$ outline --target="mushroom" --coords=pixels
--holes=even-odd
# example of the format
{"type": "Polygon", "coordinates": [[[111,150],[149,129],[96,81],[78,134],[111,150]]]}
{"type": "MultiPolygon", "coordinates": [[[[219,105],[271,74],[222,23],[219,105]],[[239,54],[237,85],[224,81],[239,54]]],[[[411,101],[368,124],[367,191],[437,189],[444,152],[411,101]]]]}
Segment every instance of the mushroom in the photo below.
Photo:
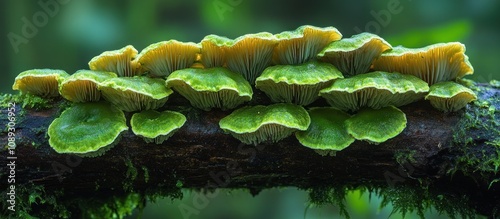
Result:
{"type": "Polygon", "coordinates": [[[272,60],[274,64],[283,65],[288,65],[304,63],[315,57],[325,46],[334,41],[342,39],[342,35],[335,27],[329,27],[321,28],[308,25],[300,26],[294,31],[285,31],[275,35],[279,42],[273,52],[272,60]]]}
{"type": "Polygon", "coordinates": [[[476,96],[474,92],[470,89],[464,86],[454,82],[441,82],[430,86],[429,94],[424,99],[429,100],[432,106],[437,109],[446,112],[454,112],[459,110],[466,106],[470,101],[476,100],[476,96]]]}
{"type": "Polygon", "coordinates": [[[137,60],[140,64],[143,71],[147,72],[151,75],[157,77],[166,77],[172,72],[176,70],[190,67],[195,61],[200,51],[200,45],[190,42],[180,42],[176,40],[170,40],[168,41],[164,41],[150,45],[141,51],[137,58],[137,60]]]}
{"type": "Polygon", "coordinates": [[[275,36],[267,32],[260,32],[262,33],[251,34],[247,34],[237,38],[225,44],[226,50],[226,56],[227,68],[234,72],[242,74],[245,79],[252,84],[254,84],[256,79],[262,72],[270,64],[274,47],[277,45],[277,40],[275,36]]]}
{"type": "Polygon", "coordinates": [[[244,102],[251,100],[253,93],[252,88],[248,82],[240,75],[222,67],[214,67],[216,68],[197,69],[191,68],[174,71],[168,78],[165,83],[168,88],[171,88],[189,100],[192,106],[208,111],[212,108],[220,108],[223,110],[231,109],[236,107],[244,102]]]}
{"type": "Polygon", "coordinates": [[[146,110],[133,115],[130,122],[131,128],[134,134],[141,137],[148,143],[152,143],[161,144],[170,137],[180,128],[185,124],[186,118],[183,114],[177,112],[171,111],[166,111],[160,112],[152,110],[146,110]]]}
{"type": "Polygon", "coordinates": [[[116,73],[119,77],[131,77],[142,74],[139,70],[139,65],[135,59],[138,52],[132,45],[128,45],[118,50],[108,51],[103,52],[98,56],[93,57],[88,64],[91,70],[100,71],[112,72],[116,73]]]}
{"type": "Polygon", "coordinates": [[[320,95],[332,106],[345,111],[356,111],[364,107],[374,108],[376,109],[392,105],[399,106],[405,105],[416,101],[422,99],[429,90],[427,83],[412,75],[405,75],[397,73],[390,73],[377,71],[369,73],[357,75],[350,78],[340,79],[336,80],[331,86],[320,91],[320,95]]]}
{"type": "Polygon", "coordinates": [[[229,133],[234,137],[246,144],[252,144],[256,145],[265,142],[276,142],[289,136],[298,130],[306,131],[310,123],[310,118],[306,110],[301,106],[285,103],[280,103],[267,106],[260,105],[244,107],[236,110],[229,115],[221,119],[219,123],[220,128],[229,133]]]}
{"type": "Polygon", "coordinates": [[[378,109],[364,109],[345,121],[348,133],[358,140],[364,140],[370,143],[377,144],[384,142],[398,135],[405,129],[407,121],[404,113],[393,105],[378,109]]]}
{"type": "Polygon", "coordinates": [[[99,156],[112,147],[119,141],[120,133],[127,130],[126,120],[123,112],[107,103],[103,102],[94,102],[90,103],[79,103],[67,109],[49,125],[48,132],[50,146],[58,153],[72,153],[84,156],[99,156]]]}
{"type": "Polygon", "coordinates": [[[380,37],[374,34],[368,33],[360,33],[362,34],[355,35],[350,38],[345,38],[341,40],[332,42],[317,55],[317,58],[324,62],[330,63],[337,67],[343,74],[351,76],[368,72],[373,61],[382,54],[382,52],[389,50],[392,48],[390,44],[380,37]]]}
{"type": "Polygon", "coordinates": [[[18,90],[38,96],[43,97],[54,97],[59,96],[58,87],[59,82],[69,75],[65,71],[61,70],[51,69],[32,69],[20,73],[15,79],[15,81],[12,87],[13,90],[18,90]]]}
{"type": "Polygon", "coordinates": [[[231,39],[224,37],[211,34],[205,37],[201,42],[201,62],[205,68],[218,67],[223,67],[225,63],[226,59],[226,45],[231,43],[231,39]]]}
{"type": "Polygon", "coordinates": [[[118,107],[121,110],[129,112],[142,110],[157,109],[165,104],[169,95],[174,92],[170,89],[165,87],[164,82],[162,79],[137,76],[135,77],[124,77],[112,78],[103,82],[99,86],[99,90],[101,90],[104,99],[118,107]]]}
{"type": "Polygon", "coordinates": [[[335,79],[343,78],[342,74],[338,71],[336,67],[328,63],[323,63],[312,60],[311,61],[297,65],[278,65],[269,67],[264,70],[261,76],[256,79],[255,87],[265,92],[273,102],[282,102],[293,103],[301,105],[307,105],[315,101],[318,97],[320,90],[331,85],[335,79]]]}
{"type": "Polygon", "coordinates": [[[418,77],[425,81],[430,85],[440,82],[454,80],[473,73],[473,68],[465,52],[466,49],[464,45],[458,42],[452,42],[450,43],[440,43],[417,49],[407,48],[400,46],[394,48],[390,51],[384,53],[377,59],[373,62],[373,69],[378,70],[392,72],[399,72],[405,74],[410,74],[418,77]]]}
{"type": "Polygon", "coordinates": [[[115,73],[109,72],[86,70],[78,70],[78,71],[66,78],[60,83],[59,88],[59,93],[66,99],[73,102],[91,102],[100,101],[101,93],[98,89],[98,85],[106,80],[113,78],[118,76],[115,73]]]}

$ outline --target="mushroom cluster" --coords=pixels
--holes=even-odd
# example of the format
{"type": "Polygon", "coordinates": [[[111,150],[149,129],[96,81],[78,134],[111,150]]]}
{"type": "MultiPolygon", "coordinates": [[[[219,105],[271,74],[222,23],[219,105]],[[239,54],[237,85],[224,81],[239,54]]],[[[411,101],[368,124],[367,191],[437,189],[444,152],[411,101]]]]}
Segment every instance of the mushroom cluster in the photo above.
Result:
{"type": "Polygon", "coordinates": [[[50,145],[59,153],[74,153],[91,156],[98,155],[115,144],[122,132],[129,130],[126,119],[130,119],[131,131],[149,143],[162,144],[190,119],[180,113],[164,109],[170,95],[176,92],[189,101],[193,107],[207,111],[215,108],[228,111],[228,115],[219,121],[220,129],[246,144],[272,143],[294,135],[301,144],[321,154],[333,154],[347,147],[357,139],[377,145],[395,137],[405,129],[407,121],[404,112],[397,108],[417,101],[428,100],[433,107],[444,112],[453,112],[461,109],[476,98],[475,92],[453,81],[474,72],[466,54],[465,46],[458,42],[440,43],[416,49],[399,46],[393,47],[381,37],[370,33],[363,33],[342,39],[342,34],[334,27],[317,27],[306,25],[293,30],[275,34],[264,32],[243,35],[235,39],[211,34],[203,38],[200,43],[182,42],[173,39],[152,44],[139,52],[131,45],[112,51],[106,51],[90,60],[88,70],[80,70],[71,75],[62,70],[46,69],[34,69],[23,72],[17,76],[12,89],[46,98],[55,98],[60,95],[74,104],[53,121],[48,131],[50,145]],[[266,106],[250,104],[256,88],[267,94],[272,104],[266,106]],[[316,100],[323,97],[327,104],[316,100]]]}

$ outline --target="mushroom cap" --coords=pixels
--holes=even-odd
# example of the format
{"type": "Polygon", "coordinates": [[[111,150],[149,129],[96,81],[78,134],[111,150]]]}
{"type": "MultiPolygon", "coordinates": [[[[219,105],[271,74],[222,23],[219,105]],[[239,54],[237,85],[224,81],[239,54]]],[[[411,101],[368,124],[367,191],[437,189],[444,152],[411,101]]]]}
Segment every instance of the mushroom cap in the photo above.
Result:
{"type": "Polygon", "coordinates": [[[176,70],[190,67],[195,61],[200,51],[200,47],[198,44],[190,42],[180,42],[176,40],[169,40],[156,43],[150,45],[141,51],[137,58],[137,62],[139,62],[143,71],[148,72],[153,76],[160,77],[166,77],[172,72],[176,70]]]}
{"type": "Polygon", "coordinates": [[[59,96],[58,85],[65,77],[70,76],[66,72],[62,70],[52,69],[32,69],[20,73],[15,79],[15,81],[12,87],[13,90],[18,90],[32,94],[37,96],[46,97],[54,97],[59,96]]]}
{"type": "Polygon", "coordinates": [[[157,109],[165,104],[169,95],[174,92],[170,89],[165,87],[164,82],[162,79],[137,76],[135,77],[124,77],[112,78],[101,83],[99,87],[105,100],[112,103],[120,109],[129,112],[141,110],[157,109]]]}
{"type": "Polygon", "coordinates": [[[335,27],[328,27],[322,28],[309,25],[299,26],[295,31],[285,31],[275,35],[279,42],[273,52],[272,60],[274,64],[285,65],[298,64],[306,62],[315,57],[325,46],[334,41],[342,39],[342,35],[335,27]]]}
{"type": "Polygon", "coordinates": [[[252,88],[248,82],[240,75],[222,67],[216,67],[214,68],[196,69],[192,68],[177,70],[170,75],[165,82],[167,87],[173,89],[190,101],[191,105],[204,110],[208,110],[212,108],[220,108],[224,110],[234,108],[246,101],[251,100],[253,93],[252,88]]]}
{"type": "Polygon", "coordinates": [[[226,46],[231,43],[231,39],[221,36],[211,34],[207,36],[200,42],[201,46],[201,62],[205,68],[217,67],[221,67],[225,65],[226,59],[226,46]]]}
{"type": "Polygon", "coordinates": [[[138,52],[132,45],[128,45],[118,50],[106,51],[97,56],[93,57],[88,64],[91,70],[111,72],[117,73],[116,74],[121,77],[130,77],[142,74],[139,70],[139,64],[134,60],[138,52]]]}
{"type": "Polygon", "coordinates": [[[220,120],[219,124],[220,128],[227,132],[228,132],[245,144],[252,144],[256,145],[264,141],[276,142],[291,135],[294,132],[298,130],[307,130],[310,123],[310,117],[306,110],[301,106],[285,103],[280,103],[267,106],[260,105],[244,107],[236,110],[229,115],[220,120]]]}
{"type": "Polygon", "coordinates": [[[407,122],[405,114],[400,110],[393,106],[389,106],[378,109],[364,109],[360,111],[355,115],[345,121],[346,126],[348,133],[358,140],[364,140],[376,144],[384,142],[396,136],[404,130],[407,122]]]}
{"type": "Polygon", "coordinates": [[[130,122],[132,130],[135,135],[143,137],[147,143],[154,142],[160,144],[171,136],[180,128],[185,124],[186,118],[183,114],[177,112],[171,111],[166,111],[160,112],[152,110],[146,110],[133,115],[130,122]]]}
{"type": "Polygon", "coordinates": [[[78,70],[78,71],[66,78],[60,83],[59,88],[59,93],[66,99],[73,102],[91,102],[100,101],[101,93],[98,89],[98,85],[106,80],[113,78],[118,76],[112,72],[97,71],[87,70],[78,70]]]}
{"type": "Polygon", "coordinates": [[[308,111],[311,119],[311,123],[306,131],[299,131],[294,134],[301,144],[305,146],[316,150],[335,151],[339,151],[349,146],[355,139],[348,133],[345,125],[345,121],[350,118],[350,115],[334,108],[326,107],[319,108],[313,108],[308,111]]]}
{"type": "Polygon", "coordinates": [[[416,77],[411,75],[405,75],[397,73],[390,73],[378,71],[369,73],[357,75],[353,77],[336,80],[331,86],[320,91],[320,95],[326,99],[329,104],[337,108],[345,111],[349,110],[354,111],[364,107],[368,107],[376,109],[392,105],[397,106],[405,105],[416,101],[422,99],[429,90],[427,83],[416,77]]]}
{"type": "Polygon", "coordinates": [[[248,34],[239,37],[225,44],[226,50],[226,60],[227,68],[234,72],[242,74],[244,78],[252,84],[254,84],[255,80],[262,72],[270,64],[274,47],[277,45],[278,41],[273,34],[266,32],[260,32],[262,33],[248,34]]]}
{"type": "Polygon", "coordinates": [[[115,107],[105,102],[94,102],[92,103],[83,103],[77,104],[67,109],[57,118],[51,123],[48,129],[49,143],[54,150],[59,153],[74,153],[84,155],[91,155],[100,154],[110,146],[118,140],[121,132],[128,130],[124,113],[115,107]]]}
{"type": "Polygon", "coordinates": [[[350,38],[345,38],[331,43],[318,54],[317,56],[321,61],[330,63],[336,66],[343,74],[350,75],[356,75],[368,72],[374,60],[380,56],[385,51],[392,49],[391,45],[383,39],[377,35],[365,32],[360,34],[354,35],[350,38]]]}
{"type": "Polygon", "coordinates": [[[390,51],[385,52],[377,59],[373,63],[373,69],[378,70],[392,72],[399,72],[405,74],[410,74],[418,77],[425,81],[430,85],[440,82],[453,80],[473,73],[474,70],[465,53],[466,49],[465,45],[458,42],[453,42],[449,43],[441,43],[435,44],[421,48],[413,49],[400,46],[395,47],[390,51]]]}
{"type": "Polygon", "coordinates": [[[441,82],[430,86],[429,94],[424,98],[430,101],[431,105],[435,108],[445,112],[453,112],[463,108],[470,102],[477,99],[475,93],[470,89],[464,86],[454,82],[441,82]]]}
{"type": "Polygon", "coordinates": [[[297,65],[278,65],[269,67],[264,70],[261,76],[256,79],[255,87],[265,92],[273,102],[282,102],[293,103],[301,105],[307,105],[315,101],[319,96],[319,91],[322,89],[331,85],[335,79],[343,78],[342,74],[338,71],[336,67],[328,63],[323,63],[312,60],[305,63],[297,65]]]}

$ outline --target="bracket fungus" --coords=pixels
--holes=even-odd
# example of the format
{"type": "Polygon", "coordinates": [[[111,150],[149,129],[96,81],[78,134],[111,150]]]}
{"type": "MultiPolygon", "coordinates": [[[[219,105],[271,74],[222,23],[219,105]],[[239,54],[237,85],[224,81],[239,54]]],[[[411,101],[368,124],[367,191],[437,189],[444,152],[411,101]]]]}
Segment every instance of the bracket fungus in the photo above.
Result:
{"type": "Polygon", "coordinates": [[[262,33],[248,34],[239,37],[231,41],[226,44],[226,60],[227,68],[234,72],[242,74],[245,79],[252,84],[254,84],[256,78],[261,74],[264,69],[270,65],[273,51],[278,42],[276,38],[273,34],[266,32],[260,32],[262,33]]]}
{"type": "Polygon", "coordinates": [[[130,122],[131,128],[134,134],[141,137],[148,143],[152,143],[161,144],[175,133],[178,129],[182,127],[186,121],[186,117],[182,114],[177,112],[171,111],[166,111],[160,112],[152,110],[146,110],[133,115],[130,122]]]}
{"type": "Polygon", "coordinates": [[[320,91],[320,95],[325,98],[330,105],[345,111],[356,111],[364,107],[367,107],[376,109],[392,105],[397,106],[405,105],[416,101],[422,99],[429,90],[427,83],[412,75],[405,75],[397,73],[390,73],[378,71],[369,73],[357,75],[351,78],[339,79],[334,82],[331,86],[320,91]]]}
{"type": "Polygon", "coordinates": [[[364,109],[345,121],[348,133],[358,140],[364,140],[376,144],[384,142],[400,134],[405,129],[407,121],[404,113],[393,105],[378,109],[364,109]]]}
{"type": "Polygon", "coordinates": [[[105,102],[95,102],[91,103],[79,103],[67,109],[57,118],[51,123],[48,129],[49,143],[54,150],[59,153],[71,153],[78,154],[82,156],[99,156],[112,147],[115,143],[119,141],[119,137],[122,132],[128,130],[124,113],[115,107],[105,102]]]}
{"type": "Polygon", "coordinates": [[[59,96],[58,85],[64,78],[69,76],[69,74],[62,70],[50,69],[32,69],[20,73],[15,79],[15,81],[12,87],[13,90],[18,90],[32,94],[37,96],[46,97],[54,97],[59,96]]]}
{"type": "Polygon", "coordinates": [[[246,144],[252,144],[256,145],[263,142],[276,142],[289,136],[298,130],[306,131],[311,121],[309,115],[305,109],[301,106],[285,103],[280,103],[267,106],[260,105],[244,107],[236,110],[229,115],[221,119],[219,123],[220,128],[229,133],[242,142],[246,144]]]}
{"type": "Polygon", "coordinates": [[[66,78],[60,83],[59,88],[59,93],[66,99],[73,102],[92,102],[99,101],[101,97],[101,91],[98,90],[98,86],[103,82],[108,79],[117,77],[116,73],[109,72],[86,70],[78,70],[78,71],[66,78]]]}
{"type": "Polygon", "coordinates": [[[104,99],[118,107],[121,110],[129,112],[142,110],[157,109],[165,104],[169,95],[174,92],[170,89],[165,87],[164,82],[162,79],[138,76],[134,77],[123,77],[113,78],[105,81],[99,85],[99,90],[101,90],[104,99]]]}
{"type": "Polygon", "coordinates": [[[345,38],[331,43],[318,54],[317,57],[321,61],[330,63],[334,65],[345,75],[349,75],[351,76],[368,72],[374,60],[386,51],[392,49],[391,45],[383,39],[374,34],[368,33],[365,32],[351,37],[352,38],[345,38]]]}
{"type": "Polygon", "coordinates": [[[474,92],[470,89],[464,86],[454,82],[442,82],[431,85],[429,93],[424,99],[429,100],[432,106],[437,109],[446,112],[454,112],[459,110],[466,106],[470,101],[476,100],[476,96],[474,92]]]}
{"type": "Polygon", "coordinates": [[[301,105],[307,105],[318,99],[320,90],[331,85],[333,81],[339,78],[343,78],[342,74],[338,71],[336,67],[328,63],[321,63],[313,60],[299,65],[278,65],[269,67],[264,70],[261,76],[256,79],[255,87],[265,92],[273,102],[282,102],[293,103],[301,105]]]}
{"type": "Polygon", "coordinates": [[[143,49],[137,57],[137,60],[140,64],[143,72],[147,72],[151,75],[157,77],[166,77],[172,72],[179,69],[187,68],[194,64],[200,51],[200,47],[198,44],[190,42],[180,42],[176,40],[169,40],[155,43],[143,49]]]}
{"type": "Polygon", "coordinates": [[[91,70],[100,71],[112,72],[116,73],[119,77],[131,77],[142,74],[139,70],[139,64],[135,58],[136,58],[138,52],[132,45],[128,45],[118,50],[106,51],[97,56],[93,57],[88,64],[91,70]]]}
{"type": "Polygon", "coordinates": [[[322,49],[330,43],[341,39],[342,35],[335,27],[329,27],[321,28],[309,25],[299,26],[295,31],[285,31],[275,35],[279,42],[273,52],[272,62],[275,64],[287,65],[304,63],[315,57],[322,49]]]}
{"type": "Polygon", "coordinates": [[[226,45],[231,43],[231,39],[225,37],[214,35],[213,34],[204,37],[202,41],[200,42],[201,46],[201,62],[205,68],[217,67],[221,67],[225,65],[226,59],[226,45]]]}
{"type": "Polygon", "coordinates": [[[421,48],[413,49],[400,46],[395,47],[390,51],[384,53],[377,59],[373,62],[373,69],[378,70],[392,72],[399,72],[403,74],[408,74],[416,76],[427,82],[430,85],[440,82],[454,80],[473,73],[474,70],[465,53],[466,48],[463,44],[456,42],[449,43],[440,43],[431,45],[421,48]]]}
{"type": "Polygon", "coordinates": [[[250,101],[253,94],[252,88],[248,82],[240,75],[222,67],[218,67],[214,68],[210,68],[200,69],[190,68],[174,71],[167,79],[165,83],[167,87],[171,88],[189,100],[192,106],[208,111],[212,108],[220,108],[223,110],[231,109],[236,107],[246,101],[250,101]]]}

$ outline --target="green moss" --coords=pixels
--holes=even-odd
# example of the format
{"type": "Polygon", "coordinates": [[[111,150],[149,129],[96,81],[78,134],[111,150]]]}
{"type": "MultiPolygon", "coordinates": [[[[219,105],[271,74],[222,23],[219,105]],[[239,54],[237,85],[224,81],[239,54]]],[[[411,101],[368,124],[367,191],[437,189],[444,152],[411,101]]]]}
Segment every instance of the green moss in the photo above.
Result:
{"type": "Polygon", "coordinates": [[[144,182],[147,183],[148,183],[149,179],[149,171],[147,167],[146,166],[142,166],[142,169],[144,173],[144,182]]]}
{"type": "Polygon", "coordinates": [[[96,218],[123,218],[128,215],[131,215],[133,210],[138,207],[142,207],[142,201],[143,197],[136,193],[130,193],[123,196],[113,196],[106,199],[94,199],[96,200],[82,202],[80,205],[80,209],[82,209],[82,218],[87,218],[91,219],[96,218]]]}
{"type": "Polygon", "coordinates": [[[131,160],[127,158],[124,161],[127,168],[127,170],[125,174],[126,179],[123,185],[123,190],[126,191],[133,191],[133,181],[135,181],[137,177],[138,173],[138,171],[136,167],[133,164],[131,160]]]}
{"type": "Polygon", "coordinates": [[[181,180],[177,180],[176,185],[177,188],[182,188],[183,186],[183,182],[181,180]]]}
{"type": "Polygon", "coordinates": [[[47,99],[27,93],[26,94],[22,93],[17,93],[19,94],[4,94],[0,96],[0,107],[3,108],[11,107],[9,103],[14,103],[24,108],[36,109],[37,110],[50,108],[54,106],[54,99],[50,99],[50,98],[47,99]]]}

